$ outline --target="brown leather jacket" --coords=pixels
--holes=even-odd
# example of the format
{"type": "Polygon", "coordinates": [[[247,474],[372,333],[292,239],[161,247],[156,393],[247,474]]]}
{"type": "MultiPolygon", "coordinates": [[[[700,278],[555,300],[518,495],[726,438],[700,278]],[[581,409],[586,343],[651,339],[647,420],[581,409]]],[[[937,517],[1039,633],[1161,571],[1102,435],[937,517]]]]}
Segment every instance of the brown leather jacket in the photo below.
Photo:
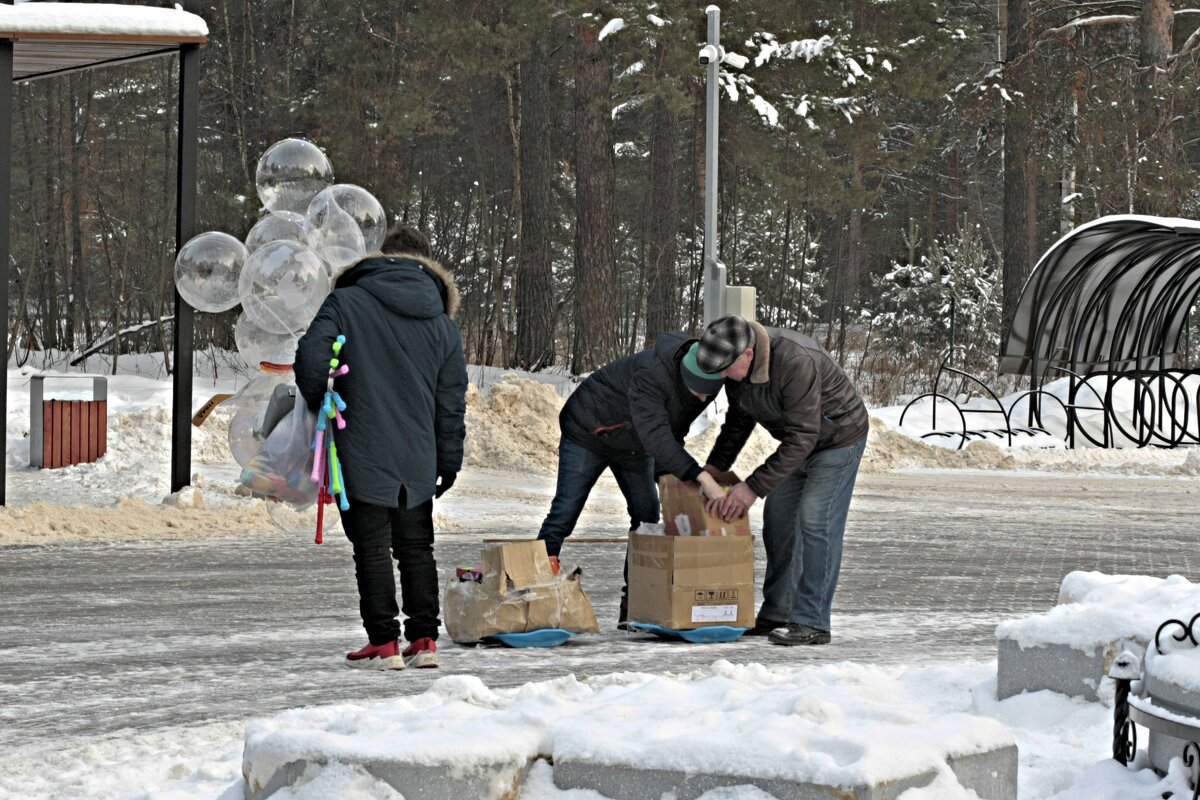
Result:
{"type": "Polygon", "coordinates": [[[869,427],[866,407],[846,374],[816,342],[800,333],[751,323],[756,331],[755,358],[749,375],[742,381],[725,380],[725,388],[730,405],[725,421],[707,462],[720,469],[728,469],[736,459],[756,424],[760,424],[780,443],[775,452],[745,480],[758,497],[764,497],[785,477],[803,468],[808,457],[815,452],[849,446],[865,439],[869,427]]]}

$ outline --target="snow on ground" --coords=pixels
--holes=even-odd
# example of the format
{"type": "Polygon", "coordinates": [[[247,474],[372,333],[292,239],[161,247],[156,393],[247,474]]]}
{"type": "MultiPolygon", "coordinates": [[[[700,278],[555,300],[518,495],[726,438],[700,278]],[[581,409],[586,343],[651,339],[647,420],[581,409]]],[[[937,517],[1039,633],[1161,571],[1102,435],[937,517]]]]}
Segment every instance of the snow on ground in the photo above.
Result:
{"type": "MultiPolygon", "coordinates": [[[[995,701],[995,663],[920,664],[916,653],[912,666],[887,668],[856,662],[767,667],[718,661],[706,670],[677,674],[620,673],[555,679],[493,690],[476,679],[450,675],[423,693],[374,706],[337,706],[294,712],[290,720],[331,719],[353,731],[359,719],[380,719],[399,730],[452,706],[491,720],[472,735],[494,736],[496,720],[510,719],[512,744],[527,736],[544,743],[545,726],[554,713],[569,713],[580,721],[572,736],[554,740],[559,747],[606,747],[612,756],[687,766],[688,750],[669,743],[674,712],[693,713],[696,706],[735,716],[744,709],[781,721],[754,734],[800,737],[816,722],[840,725],[844,739],[832,742],[817,735],[789,756],[776,752],[764,769],[796,769],[839,743],[845,753],[872,746],[877,725],[937,718],[952,720],[943,733],[967,739],[993,737],[1001,724],[1013,733],[1021,752],[1020,800],[1136,800],[1189,791],[1181,768],[1161,780],[1147,770],[1126,770],[1107,757],[1111,709],[1045,692],[995,701]],[[637,728],[631,740],[614,733],[612,713],[637,728]],[[594,698],[625,696],[626,707],[589,708],[594,698]],[[661,746],[627,751],[625,741],[662,740],[661,746]]],[[[220,408],[193,435],[193,487],[168,498],[171,387],[157,362],[140,357],[122,361],[141,374],[109,375],[109,452],[97,463],[41,472],[28,469],[29,367],[9,369],[6,450],[11,505],[0,509],[0,545],[62,543],[74,541],[260,532],[273,526],[262,502],[239,495],[226,441],[230,412],[220,408]]],[[[36,761],[0,762],[0,798],[54,797],[195,799],[240,797],[243,737],[251,720],[128,733],[41,752],[36,761]]],[[[961,469],[1175,476],[1200,475],[1198,451],[1006,448],[979,441],[960,451],[932,445],[898,430],[898,409],[876,409],[864,471],[961,469]]],[[[510,376],[473,367],[468,409],[468,469],[553,476],[556,460],[558,410],[575,383],[569,376],[510,376]]],[[[309,784],[277,793],[276,798],[382,798],[398,796],[362,771],[349,766],[326,770],[309,784]]],[[[598,798],[594,793],[556,790],[544,762],[532,769],[521,796],[526,800],[598,798]]],[[[219,367],[206,377],[199,366],[192,405],[197,408],[214,393],[237,391],[247,378],[219,367]]],[[[971,796],[944,776],[930,788],[906,792],[902,800],[949,800],[971,796]]],[[[697,421],[688,447],[701,458],[717,433],[720,405],[714,414],[697,421]]],[[[758,430],[736,468],[745,473],[774,448],[758,430]]],[[[87,382],[48,383],[47,397],[83,398],[87,382]]],[[[706,800],[756,800],[766,796],[755,788],[711,792],[706,800]]],[[[452,753],[473,746],[461,733],[445,740],[428,739],[424,746],[452,753]]],[[[731,766],[749,766],[756,750],[731,739],[731,766]]],[[[250,736],[272,729],[275,720],[250,724],[250,736]]],[[[453,519],[442,517],[442,529],[456,527],[453,519]]]]}

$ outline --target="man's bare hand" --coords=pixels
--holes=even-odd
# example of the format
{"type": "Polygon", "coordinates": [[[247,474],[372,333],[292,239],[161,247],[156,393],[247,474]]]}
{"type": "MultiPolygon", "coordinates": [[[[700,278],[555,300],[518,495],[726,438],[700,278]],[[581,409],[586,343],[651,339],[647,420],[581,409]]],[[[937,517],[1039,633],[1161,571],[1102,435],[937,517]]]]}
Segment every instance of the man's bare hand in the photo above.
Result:
{"type": "Polygon", "coordinates": [[[720,504],[719,514],[724,521],[730,522],[747,514],[750,508],[758,498],[752,489],[744,482],[740,482],[731,489],[720,504]]]}

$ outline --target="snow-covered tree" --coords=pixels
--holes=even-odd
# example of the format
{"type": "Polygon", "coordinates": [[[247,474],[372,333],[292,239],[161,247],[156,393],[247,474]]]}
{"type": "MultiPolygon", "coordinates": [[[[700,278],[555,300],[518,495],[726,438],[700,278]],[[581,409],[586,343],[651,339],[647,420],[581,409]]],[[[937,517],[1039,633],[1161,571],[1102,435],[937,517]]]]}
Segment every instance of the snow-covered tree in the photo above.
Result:
{"type": "Polygon", "coordinates": [[[989,383],[995,379],[1000,332],[1000,286],[996,267],[977,227],[965,227],[954,237],[931,243],[927,252],[911,263],[894,263],[889,271],[873,281],[877,304],[864,310],[864,319],[869,325],[876,341],[887,343],[867,355],[877,371],[896,376],[898,382],[883,393],[925,390],[923,383],[944,361],[989,383]]]}

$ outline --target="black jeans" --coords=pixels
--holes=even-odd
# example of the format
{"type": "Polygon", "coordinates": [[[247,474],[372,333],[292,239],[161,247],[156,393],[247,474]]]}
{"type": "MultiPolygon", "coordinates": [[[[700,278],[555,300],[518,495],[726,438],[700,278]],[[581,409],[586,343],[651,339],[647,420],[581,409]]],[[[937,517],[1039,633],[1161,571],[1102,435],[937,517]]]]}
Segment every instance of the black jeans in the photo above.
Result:
{"type": "Polygon", "coordinates": [[[438,577],[433,551],[432,499],[412,509],[406,508],[406,491],[401,488],[398,509],[377,506],[349,497],[350,509],[340,513],[347,537],[353,545],[356,577],[360,600],[360,614],[371,645],[381,645],[398,639],[400,633],[395,581],[391,558],[395,558],[400,572],[405,638],[410,642],[422,638],[437,639],[439,623],[438,577]]]}

